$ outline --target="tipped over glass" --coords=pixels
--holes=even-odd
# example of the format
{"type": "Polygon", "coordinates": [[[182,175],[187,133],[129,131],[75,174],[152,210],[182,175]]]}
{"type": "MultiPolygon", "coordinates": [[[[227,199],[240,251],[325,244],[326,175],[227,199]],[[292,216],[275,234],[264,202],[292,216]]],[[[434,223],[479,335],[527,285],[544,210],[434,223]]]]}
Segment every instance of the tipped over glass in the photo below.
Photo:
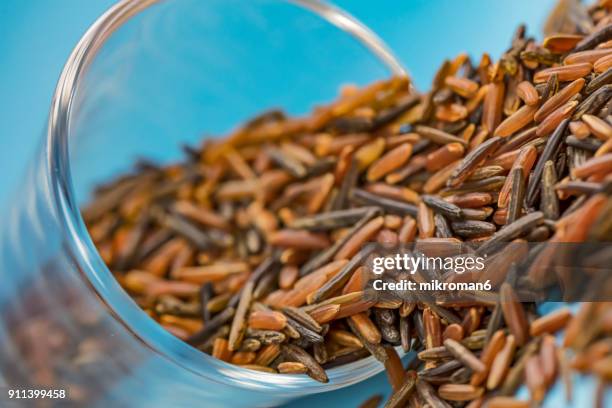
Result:
{"type": "Polygon", "coordinates": [[[165,163],[181,158],[181,145],[194,145],[210,135],[225,134],[242,121],[267,108],[278,107],[294,115],[307,113],[315,104],[333,99],[342,83],[363,84],[393,75],[406,75],[399,63],[372,32],[341,10],[316,0],[181,0],[123,0],[105,13],[85,34],[66,63],[53,98],[45,136],[0,231],[0,386],[66,390],[66,398],[56,400],[59,406],[119,406],[177,407],[186,406],[273,406],[301,396],[337,389],[367,379],[383,369],[372,357],[329,370],[330,383],[320,384],[305,376],[277,375],[248,370],[214,359],[171,335],[140,309],[115,280],[94,246],[78,209],[89,199],[95,185],[130,169],[135,160],[143,158],[165,163]]]}

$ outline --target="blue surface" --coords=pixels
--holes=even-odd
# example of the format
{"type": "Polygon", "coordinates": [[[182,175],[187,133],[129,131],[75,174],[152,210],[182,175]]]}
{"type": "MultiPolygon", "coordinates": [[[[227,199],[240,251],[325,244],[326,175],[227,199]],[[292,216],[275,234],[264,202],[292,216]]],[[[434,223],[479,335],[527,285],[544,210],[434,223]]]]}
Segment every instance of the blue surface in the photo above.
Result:
{"type": "Polygon", "coordinates": [[[65,61],[81,36],[86,30],[114,1],[110,0],[1,0],[0,5],[0,168],[0,209],[4,208],[11,192],[18,186],[27,165],[32,158],[42,136],[53,92],[65,61]]]}
{"type": "MultiPolygon", "coordinates": [[[[0,98],[2,102],[0,113],[0,210],[6,205],[7,198],[17,185],[43,134],[50,100],[61,69],[72,48],[86,29],[114,1],[108,0],[1,0],[0,5],[0,98]]],[[[362,1],[338,0],[338,4],[365,22],[389,44],[412,74],[418,88],[425,89],[440,62],[445,58],[466,50],[475,57],[486,50],[496,57],[505,49],[518,22],[527,22],[531,34],[536,34],[554,0],[516,0],[512,2],[431,0],[398,1],[394,0],[362,1]]],[[[329,395],[311,397],[295,406],[311,406],[318,403],[330,406],[355,406],[375,392],[388,392],[384,375],[329,395]]],[[[593,390],[591,383],[577,389],[577,396],[581,406],[587,405],[593,390]]],[[[547,400],[548,406],[563,406],[561,392],[556,392],[547,400]]]]}

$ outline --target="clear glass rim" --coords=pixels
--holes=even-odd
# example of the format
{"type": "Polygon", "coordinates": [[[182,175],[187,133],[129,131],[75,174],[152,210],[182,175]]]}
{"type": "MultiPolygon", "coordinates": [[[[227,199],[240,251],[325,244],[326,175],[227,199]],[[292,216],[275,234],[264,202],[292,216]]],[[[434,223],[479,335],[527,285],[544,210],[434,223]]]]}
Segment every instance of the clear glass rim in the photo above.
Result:
{"type": "MultiPolygon", "coordinates": [[[[118,321],[135,337],[154,352],[178,366],[206,379],[229,385],[261,390],[274,390],[277,396],[321,392],[356,383],[370,377],[383,369],[382,365],[371,357],[328,370],[330,382],[326,384],[318,383],[303,375],[280,375],[249,370],[220,361],[199,351],[168,333],[135,304],[114,278],[94,246],[81,215],[74,194],[69,158],[69,140],[71,111],[79,83],[104,42],[119,27],[135,15],[158,2],[168,0],[122,0],[108,10],[91,26],[80,40],[65,64],[53,97],[49,117],[46,150],[46,165],[52,198],[61,226],[66,234],[66,244],[74,261],[84,278],[118,321]]],[[[379,59],[392,75],[407,76],[406,71],[388,48],[372,31],[346,12],[320,0],[282,0],[308,10],[339,29],[351,35],[379,59]]]]}

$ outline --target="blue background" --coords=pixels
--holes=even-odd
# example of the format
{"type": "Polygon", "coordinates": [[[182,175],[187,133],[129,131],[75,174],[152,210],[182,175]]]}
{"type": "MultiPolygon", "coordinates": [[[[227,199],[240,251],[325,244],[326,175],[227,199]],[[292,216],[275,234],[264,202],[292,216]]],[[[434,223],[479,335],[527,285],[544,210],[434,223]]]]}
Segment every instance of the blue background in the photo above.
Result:
{"type": "MultiPolygon", "coordinates": [[[[64,63],[73,47],[90,24],[115,1],[108,0],[0,0],[0,210],[6,205],[7,198],[19,183],[27,165],[42,137],[52,93],[64,63]]],[[[438,64],[445,58],[466,50],[475,56],[486,50],[496,57],[508,46],[511,35],[519,22],[525,22],[534,34],[538,33],[547,12],[554,5],[554,0],[517,0],[510,2],[479,0],[376,0],[338,0],[337,4],[352,13],[368,25],[388,43],[411,73],[418,87],[425,90],[438,64]]]]}
{"type": "MultiPolygon", "coordinates": [[[[5,206],[11,191],[18,186],[26,167],[42,137],[49,105],[55,85],[65,60],[80,37],[91,23],[115,1],[107,0],[0,0],[0,210],[5,206]]],[[[515,26],[521,22],[527,23],[530,34],[538,36],[543,21],[555,0],[516,0],[512,2],[503,2],[468,0],[393,0],[361,1],[337,0],[337,4],[349,11],[368,25],[384,39],[409,70],[418,88],[426,89],[436,68],[444,58],[466,51],[476,57],[485,50],[496,57],[507,47],[515,26]]],[[[318,404],[330,406],[355,406],[374,393],[388,393],[388,387],[384,374],[358,385],[323,396],[314,396],[298,402],[292,406],[312,406],[318,404]]],[[[560,391],[547,400],[548,406],[562,406],[560,391]]],[[[590,396],[591,384],[578,391],[578,401],[587,402],[580,397],[590,396]]]]}

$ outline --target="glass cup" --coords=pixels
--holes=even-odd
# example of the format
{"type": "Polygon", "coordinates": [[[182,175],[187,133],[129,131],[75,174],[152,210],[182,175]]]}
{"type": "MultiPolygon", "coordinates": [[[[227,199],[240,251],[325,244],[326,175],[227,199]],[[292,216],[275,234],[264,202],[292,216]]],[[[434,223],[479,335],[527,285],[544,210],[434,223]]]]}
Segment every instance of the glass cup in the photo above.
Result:
{"type": "Polygon", "coordinates": [[[305,376],[268,374],[245,369],[211,358],[171,335],[143,312],[117,283],[95,249],[78,209],[88,199],[95,185],[131,168],[134,161],[141,157],[165,163],[181,158],[181,145],[198,143],[204,134],[219,134],[266,108],[281,107],[291,114],[305,114],[315,103],[331,100],[343,82],[362,84],[384,77],[406,74],[398,62],[375,35],[349,15],[336,8],[315,0],[185,0],[179,1],[123,0],[100,17],[81,39],[66,64],[52,101],[46,136],[10,212],[4,217],[0,238],[0,387],[56,390],[54,397],[60,406],[146,406],[150,407],[213,406],[272,406],[300,396],[337,389],[361,381],[383,369],[372,357],[329,370],[329,384],[320,384],[305,376]]]}

